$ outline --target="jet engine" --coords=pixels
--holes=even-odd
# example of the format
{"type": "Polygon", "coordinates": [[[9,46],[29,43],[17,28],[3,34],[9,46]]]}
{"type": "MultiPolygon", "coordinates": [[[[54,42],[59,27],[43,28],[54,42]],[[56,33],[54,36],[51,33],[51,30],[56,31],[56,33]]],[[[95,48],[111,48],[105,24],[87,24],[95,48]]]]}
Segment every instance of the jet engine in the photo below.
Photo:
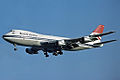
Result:
{"type": "Polygon", "coordinates": [[[66,45],[66,44],[65,40],[60,40],[59,42],[58,40],[58,45],[61,46],[66,45]]]}
{"type": "Polygon", "coordinates": [[[86,37],[82,37],[84,38],[83,41],[86,42],[91,42],[92,41],[90,37],[88,36],[84,36],[86,37]]]}
{"type": "Polygon", "coordinates": [[[25,52],[26,50],[26,53],[31,54],[38,54],[38,51],[33,50],[30,48],[26,48],[25,52]]]}

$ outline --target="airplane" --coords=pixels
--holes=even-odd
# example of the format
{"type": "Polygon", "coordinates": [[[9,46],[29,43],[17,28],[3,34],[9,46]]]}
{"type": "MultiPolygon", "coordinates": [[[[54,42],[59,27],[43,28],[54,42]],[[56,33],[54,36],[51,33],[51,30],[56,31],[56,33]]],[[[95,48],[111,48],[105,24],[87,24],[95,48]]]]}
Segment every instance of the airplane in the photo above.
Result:
{"type": "Polygon", "coordinates": [[[30,47],[31,48],[26,48],[26,53],[31,54],[38,54],[38,51],[41,50],[44,52],[45,57],[49,57],[48,53],[51,53],[56,56],[58,55],[62,55],[64,53],[62,52],[63,50],[68,51],[75,51],[88,49],[101,47],[104,45],[102,44],[109,43],[117,40],[112,40],[101,42],[101,38],[102,36],[110,34],[115,33],[115,31],[111,31],[109,32],[103,33],[104,27],[104,25],[98,25],[98,26],[90,35],[81,37],[79,38],[72,38],[60,37],[48,35],[45,35],[32,32],[23,30],[12,30],[2,36],[4,40],[5,40],[10,43],[14,45],[14,49],[15,51],[17,50],[16,45],[18,45],[30,47]]]}

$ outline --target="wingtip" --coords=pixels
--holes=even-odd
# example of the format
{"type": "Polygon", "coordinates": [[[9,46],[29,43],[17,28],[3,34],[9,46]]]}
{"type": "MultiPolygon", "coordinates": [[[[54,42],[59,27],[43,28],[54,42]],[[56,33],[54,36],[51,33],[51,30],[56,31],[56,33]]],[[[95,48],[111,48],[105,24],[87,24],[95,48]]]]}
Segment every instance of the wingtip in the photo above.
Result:
{"type": "Polygon", "coordinates": [[[116,31],[111,31],[111,33],[116,33],[116,31]]]}
{"type": "Polygon", "coordinates": [[[116,41],[118,40],[114,40],[112,41],[116,41]]]}
{"type": "Polygon", "coordinates": [[[118,41],[116,40],[111,40],[111,42],[118,41]]]}

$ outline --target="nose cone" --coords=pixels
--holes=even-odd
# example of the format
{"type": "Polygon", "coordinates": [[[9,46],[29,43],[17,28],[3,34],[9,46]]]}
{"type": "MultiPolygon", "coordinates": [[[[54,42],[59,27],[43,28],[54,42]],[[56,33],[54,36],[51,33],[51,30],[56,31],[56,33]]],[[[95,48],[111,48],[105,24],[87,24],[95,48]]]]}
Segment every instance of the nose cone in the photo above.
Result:
{"type": "Polygon", "coordinates": [[[4,40],[8,40],[7,37],[7,35],[3,35],[2,37],[4,40]]]}
{"type": "Polygon", "coordinates": [[[5,39],[5,35],[3,35],[2,38],[5,39]]]}
{"type": "Polygon", "coordinates": [[[11,43],[11,38],[10,40],[9,35],[6,35],[6,34],[1,37],[6,41],[11,43]]]}

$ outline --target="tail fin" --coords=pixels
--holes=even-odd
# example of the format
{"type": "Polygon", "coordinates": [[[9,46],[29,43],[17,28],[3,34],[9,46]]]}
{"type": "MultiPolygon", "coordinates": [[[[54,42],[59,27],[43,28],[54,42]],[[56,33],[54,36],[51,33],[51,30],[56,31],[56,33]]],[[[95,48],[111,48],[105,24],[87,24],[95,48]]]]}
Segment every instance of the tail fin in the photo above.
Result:
{"type": "Polygon", "coordinates": [[[104,29],[104,25],[100,25],[90,34],[102,34],[104,29]]]}
{"type": "MultiPolygon", "coordinates": [[[[102,34],[104,29],[104,25],[99,25],[90,35],[102,34]]],[[[101,39],[100,35],[99,37],[96,38],[100,41],[101,39]]]]}

